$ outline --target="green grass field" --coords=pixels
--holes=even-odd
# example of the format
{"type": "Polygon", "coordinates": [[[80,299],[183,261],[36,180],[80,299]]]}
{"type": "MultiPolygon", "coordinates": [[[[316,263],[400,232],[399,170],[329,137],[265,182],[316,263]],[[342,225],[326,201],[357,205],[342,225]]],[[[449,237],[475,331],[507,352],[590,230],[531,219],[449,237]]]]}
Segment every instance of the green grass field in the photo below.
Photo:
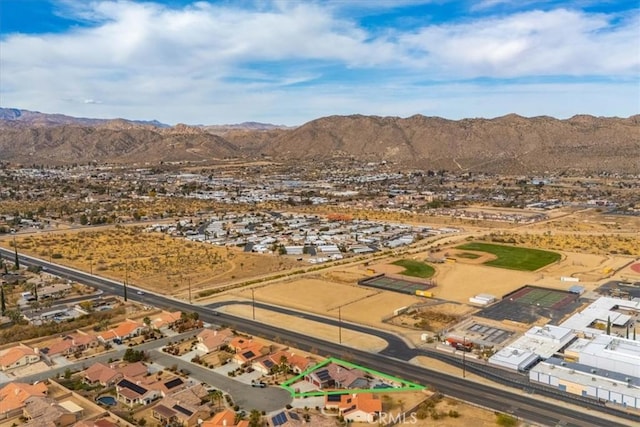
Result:
{"type": "Polygon", "coordinates": [[[528,271],[534,271],[561,259],[561,254],[543,250],[516,247],[474,242],[462,245],[456,247],[456,249],[486,252],[495,255],[497,259],[483,263],[485,265],[509,269],[528,271]]]}
{"type": "Polygon", "coordinates": [[[455,257],[459,258],[470,259],[476,259],[480,258],[480,255],[473,253],[467,252],[463,252],[455,255],[455,257]]]}
{"type": "Polygon", "coordinates": [[[422,278],[428,278],[432,277],[435,272],[435,269],[427,264],[419,261],[404,259],[393,262],[392,264],[404,267],[405,269],[401,274],[403,275],[422,278]]]}

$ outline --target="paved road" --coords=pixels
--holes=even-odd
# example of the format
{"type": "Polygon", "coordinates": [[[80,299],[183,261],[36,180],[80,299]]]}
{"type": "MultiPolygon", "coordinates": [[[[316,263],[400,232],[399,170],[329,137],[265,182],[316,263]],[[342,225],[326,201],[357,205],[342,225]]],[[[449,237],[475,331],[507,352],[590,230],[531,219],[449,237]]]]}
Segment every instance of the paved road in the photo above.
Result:
{"type": "MultiPolygon", "coordinates": [[[[0,386],[6,383],[15,381],[26,382],[30,383],[56,377],[63,374],[68,369],[75,371],[83,370],[94,364],[99,362],[106,363],[110,360],[122,359],[127,348],[115,350],[89,358],[76,361],[72,361],[67,365],[53,368],[46,371],[8,380],[4,380],[0,379],[0,386]]],[[[135,349],[147,351],[159,348],[171,341],[175,341],[183,338],[187,339],[192,338],[198,333],[199,331],[190,331],[169,337],[160,338],[160,339],[144,343],[134,347],[135,349]]]]}
{"type": "MultiPolygon", "coordinates": [[[[145,303],[167,309],[197,312],[204,321],[215,323],[225,323],[231,327],[251,334],[269,339],[279,338],[303,350],[315,349],[319,354],[341,357],[349,356],[354,362],[362,364],[374,369],[434,387],[442,393],[500,411],[511,413],[515,416],[545,425],[553,425],[560,422],[567,426],[627,426],[629,422],[622,424],[601,418],[597,411],[605,412],[626,419],[635,424],[640,423],[640,416],[601,406],[591,401],[580,401],[571,395],[558,393],[551,390],[540,390],[539,394],[550,396],[558,400],[563,400],[584,406],[585,410],[579,411],[568,408],[561,403],[555,404],[545,401],[539,401],[509,389],[500,389],[473,382],[441,372],[410,364],[405,361],[383,354],[369,353],[286,330],[228,314],[215,315],[210,307],[191,305],[183,301],[147,292],[144,296],[129,292],[130,299],[139,301],[143,298],[145,303]]],[[[30,257],[21,256],[21,262],[28,265],[48,266],[50,272],[97,287],[103,291],[121,295],[123,287],[120,283],[30,257]]],[[[392,349],[398,356],[408,351],[403,341],[401,347],[392,349]]],[[[0,249],[3,254],[8,257],[12,255],[11,251],[0,249]]],[[[372,330],[379,336],[381,331],[372,330]]]]}
{"type": "MultiPolygon", "coordinates": [[[[181,339],[193,339],[200,330],[196,330],[169,337],[162,338],[151,342],[144,343],[134,347],[137,350],[149,351],[151,358],[153,362],[164,367],[170,367],[175,365],[180,369],[184,369],[192,373],[193,377],[227,393],[233,397],[235,403],[247,410],[255,409],[268,412],[283,408],[292,401],[290,394],[284,389],[272,387],[263,389],[255,388],[224,375],[217,373],[174,356],[169,355],[158,350],[169,342],[181,339]]],[[[18,379],[0,380],[0,386],[8,382],[17,381],[30,383],[56,377],[64,374],[67,369],[74,371],[83,370],[98,362],[106,363],[110,360],[121,359],[127,349],[119,349],[87,359],[71,362],[67,365],[55,368],[42,372],[22,377],[18,379]]]]}
{"type": "Polygon", "coordinates": [[[238,381],[225,375],[220,374],[211,370],[159,351],[151,351],[152,358],[155,362],[165,366],[177,365],[178,369],[184,369],[190,372],[197,379],[215,387],[229,394],[233,397],[234,403],[248,411],[254,409],[269,412],[284,408],[288,404],[292,403],[292,398],[289,392],[279,387],[256,388],[238,381]]]}

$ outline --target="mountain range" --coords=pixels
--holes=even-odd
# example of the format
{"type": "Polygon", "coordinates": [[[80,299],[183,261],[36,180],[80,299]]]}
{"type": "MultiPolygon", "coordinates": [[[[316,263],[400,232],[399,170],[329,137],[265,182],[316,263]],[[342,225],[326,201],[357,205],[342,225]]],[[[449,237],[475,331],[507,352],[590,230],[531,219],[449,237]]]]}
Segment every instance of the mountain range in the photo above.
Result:
{"type": "Polygon", "coordinates": [[[453,120],[417,115],[406,118],[356,115],[323,117],[293,128],[268,124],[249,122],[236,125],[213,126],[180,124],[171,126],[154,121],[113,120],[78,118],[57,114],[45,114],[24,110],[0,108],[0,160],[24,164],[109,163],[151,163],[163,161],[209,161],[217,159],[240,158],[248,159],[269,157],[278,162],[299,161],[321,162],[347,158],[369,162],[385,161],[406,168],[437,169],[527,174],[564,171],[640,173],[640,115],[623,118],[609,118],[580,115],[563,120],[545,116],[526,118],[513,114],[491,119],[473,119],[453,120]]]}

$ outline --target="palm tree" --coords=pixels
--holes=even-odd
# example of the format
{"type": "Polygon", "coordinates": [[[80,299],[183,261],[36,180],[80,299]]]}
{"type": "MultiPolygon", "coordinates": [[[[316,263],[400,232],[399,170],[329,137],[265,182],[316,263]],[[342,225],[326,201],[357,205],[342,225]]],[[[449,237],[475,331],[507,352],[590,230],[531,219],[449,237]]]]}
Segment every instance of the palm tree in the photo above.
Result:
{"type": "Polygon", "coordinates": [[[224,395],[222,391],[220,390],[214,390],[209,393],[210,400],[211,398],[212,404],[215,400],[217,403],[217,408],[220,408],[222,399],[224,395]]]}
{"type": "Polygon", "coordinates": [[[147,316],[146,315],[143,319],[143,323],[146,325],[148,333],[149,332],[151,331],[151,326],[150,328],[151,323],[151,319],[147,316]]]}
{"type": "Polygon", "coordinates": [[[284,374],[285,380],[287,375],[290,371],[290,368],[288,364],[288,360],[286,356],[282,355],[280,358],[279,363],[279,371],[284,374]]]}

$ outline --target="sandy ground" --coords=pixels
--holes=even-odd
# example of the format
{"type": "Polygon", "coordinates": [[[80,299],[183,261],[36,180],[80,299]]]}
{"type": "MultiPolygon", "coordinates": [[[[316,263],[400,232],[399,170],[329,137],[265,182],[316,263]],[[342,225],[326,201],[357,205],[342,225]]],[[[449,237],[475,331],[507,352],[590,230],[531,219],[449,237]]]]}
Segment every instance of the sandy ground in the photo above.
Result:
{"type": "MultiPolygon", "coordinates": [[[[256,307],[255,314],[256,320],[278,327],[313,336],[332,342],[339,342],[340,334],[339,328],[312,321],[299,317],[285,315],[262,309],[256,307]]],[[[343,328],[341,333],[342,343],[347,346],[373,352],[378,352],[385,348],[387,344],[384,340],[376,337],[359,333],[353,332],[343,328]]],[[[223,311],[236,315],[248,318],[252,318],[252,307],[247,305],[231,305],[223,308],[223,311]]]]}
{"type": "MultiPolygon", "coordinates": [[[[412,340],[419,336],[401,327],[383,323],[383,319],[392,316],[395,309],[426,301],[424,298],[350,284],[333,282],[326,280],[307,278],[282,282],[255,288],[255,296],[256,300],[338,318],[339,314],[344,320],[400,332],[407,332],[406,337],[412,340]]],[[[237,295],[243,298],[251,299],[251,289],[244,289],[229,295],[224,299],[233,299],[233,295],[237,295]]]]}
{"type": "Polygon", "coordinates": [[[469,298],[480,293],[487,293],[499,297],[526,284],[534,282],[539,274],[535,273],[504,269],[482,265],[458,264],[439,264],[435,277],[436,287],[431,290],[437,298],[464,303],[468,303],[469,298]]]}
{"type": "MultiPolygon", "coordinates": [[[[374,295],[379,291],[374,289],[355,285],[342,284],[314,278],[302,278],[296,280],[280,282],[265,286],[255,288],[255,298],[263,301],[286,306],[294,306],[306,311],[322,313],[337,311],[338,307],[347,305],[374,295]]],[[[251,289],[246,289],[238,292],[245,297],[251,298],[251,289]]]]}
{"type": "MultiPolygon", "coordinates": [[[[129,282],[138,286],[171,295],[186,295],[190,286],[194,295],[201,290],[301,267],[300,263],[291,258],[274,255],[247,254],[238,248],[220,247],[173,237],[158,233],[145,233],[138,227],[127,227],[59,234],[41,234],[21,237],[17,239],[19,251],[30,255],[113,279],[122,280],[128,278],[129,282]]],[[[4,240],[0,244],[8,248],[12,242],[4,240]]]]}

